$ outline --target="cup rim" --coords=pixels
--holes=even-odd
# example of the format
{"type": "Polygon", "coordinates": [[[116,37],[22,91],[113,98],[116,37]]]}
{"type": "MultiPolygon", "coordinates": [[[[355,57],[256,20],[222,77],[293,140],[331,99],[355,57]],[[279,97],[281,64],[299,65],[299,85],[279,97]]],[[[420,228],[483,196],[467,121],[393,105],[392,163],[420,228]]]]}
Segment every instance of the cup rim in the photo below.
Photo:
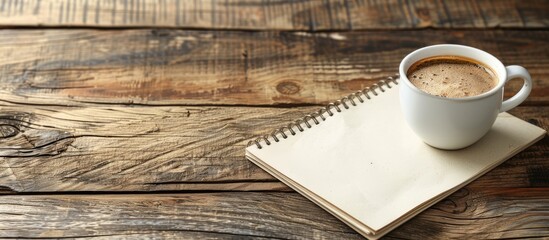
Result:
{"type": "MultiPolygon", "coordinates": [[[[505,83],[506,76],[506,72],[501,73],[497,72],[497,67],[503,68],[505,70],[505,67],[501,61],[488,52],[472,47],[463,45],[453,44],[438,44],[424,47],[417,49],[404,57],[399,66],[400,79],[409,87],[414,91],[423,95],[442,100],[457,101],[469,101],[473,100],[482,99],[493,95],[502,89],[505,83]],[[478,95],[458,98],[454,97],[443,97],[430,94],[418,88],[412,84],[406,75],[408,69],[404,69],[405,63],[409,62],[412,57],[420,52],[430,49],[436,49],[439,48],[451,48],[466,49],[469,51],[473,51],[487,56],[492,59],[495,64],[500,66],[494,66],[494,64],[488,64],[473,57],[466,55],[458,55],[461,57],[465,57],[482,63],[493,70],[496,75],[498,82],[495,87],[494,87],[488,91],[478,95]]],[[[439,56],[447,56],[448,54],[434,54],[428,57],[439,56]]]]}

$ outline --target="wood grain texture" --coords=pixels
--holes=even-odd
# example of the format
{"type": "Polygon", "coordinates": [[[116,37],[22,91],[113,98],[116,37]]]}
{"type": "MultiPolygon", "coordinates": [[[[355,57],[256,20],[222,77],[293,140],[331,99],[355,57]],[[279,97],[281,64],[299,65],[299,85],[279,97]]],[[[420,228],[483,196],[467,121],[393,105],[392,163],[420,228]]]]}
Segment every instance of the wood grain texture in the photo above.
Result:
{"type": "MultiPolygon", "coordinates": [[[[96,107],[73,107],[12,105],[0,107],[0,132],[6,137],[0,138],[0,189],[11,192],[118,191],[168,191],[175,190],[196,191],[211,190],[234,191],[290,191],[290,189],[245,159],[244,149],[248,141],[259,135],[266,134],[319,108],[317,107],[271,108],[261,107],[133,107],[116,106],[96,107]]],[[[473,185],[487,188],[500,186],[513,187],[549,187],[549,180],[545,173],[549,171],[549,138],[545,138],[478,180],[473,185]]],[[[549,129],[549,106],[537,107],[517,107],[512,113],[545,129],[549,129]]]]}
{"type": "Polygon", "coordinates": [[[303,109],[285,110],[230,107],[225,108],[211,107],[142,107],[130,108],[122,107],[74,108],[52,107],[26,107],[24,113],[21,106],[1,107],[3,126],[11,136],[1,139],[0,156],[0,185],[18,192],[34,191],[128,191],[177,190],[283,190],[287,188],[244,158],[244,148],[247,141],[276,120],[285,121],[299,114],[303,109]]]}
{"type": "MultiPolygon", "coordinates": [[[[126,195],[54,195],[0,196],[0,238],[61,238],[84,237],[125,238],[138,236],[160,238],[259,238],[263,237],[289,239],[362,239],[357,233],[297,193],[217,193],[126,195]]],[[[500,188],[490,189],[464,188],[419,215],[387,235],[384,239],[446,239],[450,238],[469,239],[531,238],[547,236],[549,232],[549,191],[545,188],[500,188]]]]}
{"type": "MultiPolygon", "coordinates": [[[[193,105],[258,105],[323,104],[368,86],[397,72],[399,62],[405,55],[418,48],[428,45],[442,43],[455,43],[469,45],[483,49],[493,54],[505,63],[522,65],[530,71],[534,81],[534,88],[526,104],[549,104],[549,31],[491,30],[487,31],[465,30],[430,30],[351,32],[345,33],[261,32],[199,31],[158,30],[145,30],[102,31],[94,30],[0,30],[0,101],[40,105],[86,106],[92,104],[193,105]]],[[[507,97],[521,87],[520,81],[512,81],[506,92],[507,97]]]]}
{"type": "Polygon", "coordinates": [[[229,238],[253,237],[296,238],[312,238],[319,236],[332,239],[341,237],[359,239],[359,235],[323,210],[296,193],[195,193],[191,194],[141,195],[89,195],[11,196],[0,196],[0,238],[17,237],[115,237],[148,236],[163,237],[169,234],[173,236],[183,238],[207,236],[229,238]]]}
{"type": "Polygon", "coordinates": [[[0,5],[0,25],[9,26],[79,26],[102,27],[166,27],[223,29],[276,30],[306,30],[310,31],[327,30],[394,29],[436,27],[434,28],[476,28],[509,27],[536,28],[549,26],[549,4],[542,0],[521,1],[517,0],[492,1],[486,0],[478,1],[470,0],[464,1],[454,0],[450,1],[428,0],[414,1],[332,0],[289,1],[279,0],[139,0],[23,0],[1,0],[0,5]]]}

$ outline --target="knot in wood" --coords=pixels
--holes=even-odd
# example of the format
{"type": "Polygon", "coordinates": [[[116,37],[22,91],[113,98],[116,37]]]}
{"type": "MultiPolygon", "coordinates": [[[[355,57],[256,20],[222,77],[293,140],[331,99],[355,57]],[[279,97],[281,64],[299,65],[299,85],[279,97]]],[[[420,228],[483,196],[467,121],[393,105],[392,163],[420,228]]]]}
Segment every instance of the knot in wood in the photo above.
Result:
{"type": "Polygon", "coordinates": [[[19,129],[11,125],[0,125],[0,138],[6,138],[14,136],[18,134],[19,133],[19,129]]]}
{"type": "Polygon", "coordinates": [[[280,82],[276,87],[277,91],[281,93],[282,94],[288,95],[292,95],[298,93],[300,90],[300,86],[293,82],[287,81],[282,81],[284,82],[280,82]]]}
{"type": "Polygon", "coordinates": [[[427,8],[417,8],[416,11],[416,16],[424,22],[431,22],[430,10],[427,8]]]}

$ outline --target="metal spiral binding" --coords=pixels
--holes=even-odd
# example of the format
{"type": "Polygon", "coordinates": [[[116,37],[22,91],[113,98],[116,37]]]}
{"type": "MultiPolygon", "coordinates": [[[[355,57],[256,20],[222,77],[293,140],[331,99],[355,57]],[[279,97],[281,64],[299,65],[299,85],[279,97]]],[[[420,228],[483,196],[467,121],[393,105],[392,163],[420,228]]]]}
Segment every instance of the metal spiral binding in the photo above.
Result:
{"type": "Polygon", "coordinates": [[[247,146],[256,145],[258,149],[262,149],[261,141],[267,145],[271,145],[272,141],[277,142],[281,141],[280,136],[284,139],[289,137],[288,133],[292,135],[296,135],[297,131],[302,132],[307,128],[312,128],[313,126],[310,121],[312,121],[314,125],[318,125],[329,117],[333,116],[337,112],[342,112],[342,108],[348,109],[352,106],[357,106],[357,99],[359,103],[364,103],[366,99],[370,99],[379,94],[386,91],[385,87],[390,89],[392,87],[391,83],[397,85],[398,85],[398,74],[395,75],[384,80],[382,80],[375,84],[360,91],[353,93],[327,105],[319,110],[298,119],[284,127],[276,129],[269,134],[258,137],[255,139],[248,142],[247,146]],[[328,116],[324,115],[327,112],[328,116]]]}

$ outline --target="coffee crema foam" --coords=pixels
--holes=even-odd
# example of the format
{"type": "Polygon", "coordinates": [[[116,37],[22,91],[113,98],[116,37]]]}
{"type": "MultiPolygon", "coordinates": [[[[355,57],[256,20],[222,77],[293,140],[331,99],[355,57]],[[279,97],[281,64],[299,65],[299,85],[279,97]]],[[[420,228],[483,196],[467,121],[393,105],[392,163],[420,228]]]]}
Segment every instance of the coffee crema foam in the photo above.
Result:
{"type": "Polygon", "coordinates": [[[432,95],[451,98],[460,98],[479,95],[492,89],[496,86],[498,81],[496,76],[491,69],[471,59],[455,56],[437,56],[420,60],[412,65],[407,72],[407,76],[411,83],[419,89],[432,95]]]}

